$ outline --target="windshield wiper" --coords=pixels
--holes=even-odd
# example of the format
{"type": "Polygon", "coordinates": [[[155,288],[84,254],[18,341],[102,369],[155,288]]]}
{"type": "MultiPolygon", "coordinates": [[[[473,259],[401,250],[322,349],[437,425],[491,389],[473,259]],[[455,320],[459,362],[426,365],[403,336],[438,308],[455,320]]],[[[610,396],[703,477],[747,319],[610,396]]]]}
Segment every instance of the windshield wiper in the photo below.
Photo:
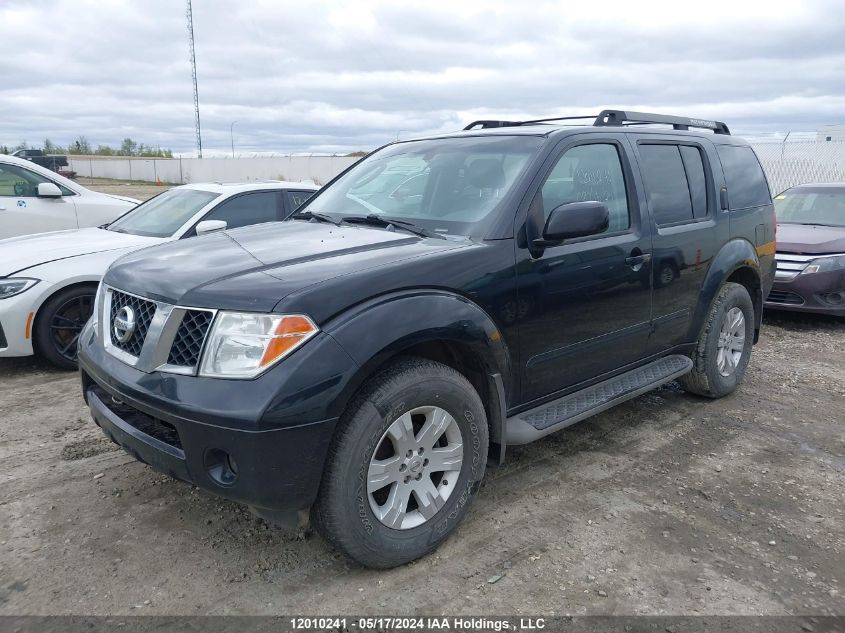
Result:
{"type": "Polygon", "coordinates": [[[395,219],[375,214],[371,214],[364,216],[346,216],[342,217],[342,222],[365,224],[384,227],[395,226],[422,237],[433,237],[441,239],[446,239],[443,235],[417,225],[408,221],[395,219]]]}
{"type": "Polygon", "coordinates": [[[335,226],[339,226],[341,222],[327,214],[309,211],[302,212],[296,212],[289,217],[292,219],[314,220],[334,224],[335,226]]]}

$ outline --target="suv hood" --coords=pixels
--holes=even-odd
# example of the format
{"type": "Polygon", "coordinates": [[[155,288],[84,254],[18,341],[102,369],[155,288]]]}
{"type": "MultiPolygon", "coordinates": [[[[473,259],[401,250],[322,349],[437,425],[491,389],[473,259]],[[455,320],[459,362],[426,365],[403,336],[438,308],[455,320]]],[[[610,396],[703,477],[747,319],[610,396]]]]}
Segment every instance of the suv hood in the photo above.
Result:
{"type": "Polygon", "coordinates": [[[800,254],[818,254],[845,253],[845,227],[841,227],[789,224],[777,224],[777,251],[800,254]]]}
{"type": "Polygon", "coordinates": [[[84,228],[29,235],[0,240],[0,277],[7,276],[22,272],[32,267],[59,260],[106,251],[157,244],[161,243],[162,238],[138,236],[95,228],[84,228]]]}
{"type": "Polygon", "coordinates": [[[112,265],[104,279],[106,284],[138,295],[185,306],[261,311],[271,311],[277,303],[292,292],[333,278],[387,265],[400,260],[462,247],[468,241],[419,237],[400,230],[394,231],[362,226],[335,225],[293,220],[251,226],[162,245],[124,256],[112,265]]]}

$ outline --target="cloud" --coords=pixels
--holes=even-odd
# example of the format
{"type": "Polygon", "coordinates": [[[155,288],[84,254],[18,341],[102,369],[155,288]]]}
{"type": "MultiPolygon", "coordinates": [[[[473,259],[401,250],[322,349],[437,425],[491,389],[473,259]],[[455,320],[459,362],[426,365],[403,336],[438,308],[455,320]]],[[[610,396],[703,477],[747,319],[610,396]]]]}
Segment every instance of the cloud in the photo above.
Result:
{"type": "MultiPolygon", "coordinates": [[[[467,0],[302,2],[193,0],[204,150],[228,152],[232,120],[237,151],[342,151],[371,148],[396,138],[458,128],[473,118],[496,116],[512,118],[594,113],[604,107],[625,107],[726,120],[735,132],[751,135],[814,129],[822,124],[840,122],[845,102],[845,4],[836,0],[790,3],[750,0],[713,0],[706,4],[663,1],[583,3],[540,1],[527,3],[467,0]]],[[[91,143],[117,145],[124,136],[185,152],[194,151],[193,108],[184,6],[181,1],[6,0],[0,10],[0,41],[4,42],[0,99],[0,144],[39,143],[46,138],[63,145],[84,134],[91,143]]]]}

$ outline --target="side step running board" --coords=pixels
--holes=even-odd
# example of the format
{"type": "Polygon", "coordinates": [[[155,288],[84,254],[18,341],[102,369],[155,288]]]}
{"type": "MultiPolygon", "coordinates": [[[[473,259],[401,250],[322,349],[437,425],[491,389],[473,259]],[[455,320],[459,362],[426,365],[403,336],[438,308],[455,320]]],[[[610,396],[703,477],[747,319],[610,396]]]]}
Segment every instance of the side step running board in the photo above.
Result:
{"type": "Polygon", "coordinates": [[[507,445],[519,445],[529,443],[646,392],[689,372],[693,366],[692,359],[681,355],[670,355],[600,383],[521,413],[506,420],[507,445]]]}

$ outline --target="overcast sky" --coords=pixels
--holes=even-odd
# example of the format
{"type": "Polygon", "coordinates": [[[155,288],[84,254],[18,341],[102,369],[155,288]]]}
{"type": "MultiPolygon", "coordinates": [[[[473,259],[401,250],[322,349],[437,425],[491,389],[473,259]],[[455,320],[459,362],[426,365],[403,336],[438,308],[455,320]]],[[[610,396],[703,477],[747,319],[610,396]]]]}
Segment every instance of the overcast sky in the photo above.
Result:
{"type": "MultiPolygon", "coordinates": [[[[277,151],[334,151],[369,149],[396,138],[459,128],[471,120],[486,117],[531,117],[594,113],[604,107],[624,107],[724,120],[735,131],[749,135],[812,130],[826,123],[845,123],[845,2],[841,0],[731,0],[640,2],[421,0],[309,2],[301,1],[193,0],[203,146],[207,154],[229,152],[232,120],[236,152],[277,151]]],[[[190,154],[195,151],[194,118],[184,1],[180,0],[0,0],[0,143],[40,145],[45,137],[63,146],[82,134],[93,144],[118,145],[124,137],[190,154]]]]}

